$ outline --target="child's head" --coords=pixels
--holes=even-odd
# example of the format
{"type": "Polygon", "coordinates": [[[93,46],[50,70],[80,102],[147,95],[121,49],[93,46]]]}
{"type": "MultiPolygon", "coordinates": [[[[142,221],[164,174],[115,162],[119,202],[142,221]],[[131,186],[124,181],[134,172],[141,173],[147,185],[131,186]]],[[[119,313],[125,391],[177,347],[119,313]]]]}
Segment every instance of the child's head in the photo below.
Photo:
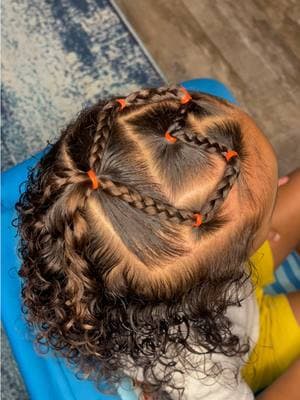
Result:
{"type": "MultiPolygon", "coordinates": [[[[249,277],[244,263],[265,239],[275,199],[277,176],[277,166],[272,147],[250,117],[238,107],[219,98],[202,93],[184,91],[180,86],[140,90],[122,100],[115,98],[97,104],[82,111],[76,120],[72,121],[32,172],[25,192],[17,205],[23,263],[19,274],[24,280],[22,295],[28,310],[27,319],[39,329],[38,340],[43,339],[52,347],[57,349],[95,379],[116,377],[130,357],[134,364],[148,370],[150,363],[162,363],[163,347],[169,344],[180,352],[188,343],[182,326],[192,328],[196,332],[197,344],[211,351],[215,349],[229,353],[243,353],[237,338],[229,331],[230,324],[224,314],[228,305],[238,303],[238,289],[249,277]]],[[[154,377],[146,374],[144,380],[156,384],[154,377]]]]}

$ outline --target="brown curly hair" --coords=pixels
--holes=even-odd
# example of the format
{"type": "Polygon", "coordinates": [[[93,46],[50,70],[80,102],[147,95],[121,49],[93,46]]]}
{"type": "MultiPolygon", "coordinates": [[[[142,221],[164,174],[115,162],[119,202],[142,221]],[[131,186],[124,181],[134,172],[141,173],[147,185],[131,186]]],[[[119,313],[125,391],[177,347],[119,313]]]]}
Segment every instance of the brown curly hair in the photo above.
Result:
{"type": "Polygon", "coordinates": [[[132,93],[125,98],[126,106],[122,111],[116,97],[85,108],[65,129],[29,174],[26,188],[16,205],[18,230],[20,237],[19,251],[22,262],[19,275],[22,279],[23,312],[30,328],[34,330],[36,344],[53,350],[81,373],[98,384],[105,382],[113,388],[131,367],[143,371],[143,391],[160,393],[159,398],[163,398],[163,389],[172,388],[181,399],[184,389],[173,380],[174,371],[184,374],[185,351],[203,356],[218,351],[229,356],[246,354],[250,346],[241,343],[231,331],[231,324],[225,313],[228,306],[240,303],[239,290],[249,278],[250,271],[243,266],[249,256],[253,236],[259,225],[262,214],[257,210],[255,219],[244,221],[221,245],[193,260],[190,256],[194,246],[207,237],[212,237],[229,221],[221,206],[234,183],[249,197],[245,168],[247,157],[240,125],[232,116],[232,104],[215,96],[191,91],[192,100],[181,104],[183,93],[178,85],[168,87],[148,88],[132,93]],[[203,195],[201,202],[196,195],[189,195],[190,207],[175,207],[175,202],[184,194],[206,187],[211,182],[212,191],[203,195]],[[101,184],[98,190],[93,190],[87,172],[94,170],[101,184]],[[216,182],[216,160],[224,164],[221,178],[216,182]],[[193,226],[195,213],[201,213],[204,222],[199,226],[193,226]],[[226,162],[225,155],[231,148],[239,154],[226,162]],[[176,139],[171,144],[164,136],[167,131],[176,139]],[[163,375],[156,376],[157,367],[163,370],[163,375]]]}

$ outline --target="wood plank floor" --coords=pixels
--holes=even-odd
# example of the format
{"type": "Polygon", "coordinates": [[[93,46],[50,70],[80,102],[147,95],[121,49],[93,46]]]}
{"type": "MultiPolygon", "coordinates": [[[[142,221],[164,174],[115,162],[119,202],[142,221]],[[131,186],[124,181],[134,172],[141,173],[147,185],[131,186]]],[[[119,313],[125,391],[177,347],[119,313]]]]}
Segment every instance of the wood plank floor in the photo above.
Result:
{"type": "Polygon", "coordinates": [[[239,102],[240,106],[250,114],[272,143],[278,156],[281,175],[300,165],[300,2],[296,0],[249,0],[245,1],[227,0],[114,0],[124,16],[164,74],[170,84],[194,78],[205,77],[217,78],[230,87],[239,102]]]}

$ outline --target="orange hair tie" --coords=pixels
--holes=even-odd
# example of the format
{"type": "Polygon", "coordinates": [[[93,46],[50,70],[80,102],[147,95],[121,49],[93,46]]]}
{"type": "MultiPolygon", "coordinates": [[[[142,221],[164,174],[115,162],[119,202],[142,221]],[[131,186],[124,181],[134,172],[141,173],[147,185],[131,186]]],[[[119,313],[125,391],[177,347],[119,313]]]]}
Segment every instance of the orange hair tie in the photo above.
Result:
{"type": "Polygon", "coordinates": [[[191,100],[192,100],[192,98],[190,94],[188,92],[184,87],[180,87],[180,89],[184,94],[184,95],[181,99],[181,104],[185,104],[191,100]]]}
{"type": "Polygon", "coordinates": [[[203,218],[201,214],[197,213],[195,214],[194,215],[195,219],[196,217],[196,222],[192,225],[195,227],[197,227],[201,225],[203,221],[203,218]]]}
{"type": "Polygon", "coordinates": [[[178,139],[172,136],[171,135],[168,131],[165,133],[165,139],[172,143],[175,143],[177,140],[178,139]]]}
{"type": "Polygon", "coordinates": [[[122,109],[125,108],[126,104],[127,106],[125,99],[121,99],[123,98],[115,100],[120,103],[118,104],[122,105],[121,106],[120,110],[124,110],[122,109]]]}
{"type": "Polygon", "coordinates": [[[227,161],[227,162],[233,157],[239,156],[238,155],[238,153],[237,152],[233,150],[230,150],[226,152],[225,157],[227,161]]]}
{"type": "Polygon", "coordinates": [[[99,181],[95,173],[91,168],[88,172],[87,170],[87,174],[92,182],[92,188],[94,189],[98,189],[100,185],[99,186],[99,181]]]}

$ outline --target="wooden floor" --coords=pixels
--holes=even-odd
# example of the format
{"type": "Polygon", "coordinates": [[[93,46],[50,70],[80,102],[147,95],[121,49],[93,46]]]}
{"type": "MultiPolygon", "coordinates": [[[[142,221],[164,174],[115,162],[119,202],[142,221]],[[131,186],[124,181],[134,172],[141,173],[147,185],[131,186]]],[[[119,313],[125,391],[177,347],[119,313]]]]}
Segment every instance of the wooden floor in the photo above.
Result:
{"type": "Polygon", "coordinates": [[[246,0],[242,1],[230,0],[114,0],[127,20],[170,83],[201,77],[212,77],[218,79],[230,87],[240,104],[255,120],[258,125],[269,138],[275,148],[279,161],[280,173],[284,174],[300,165],[300,2],[296,0],[246,0]]]}

